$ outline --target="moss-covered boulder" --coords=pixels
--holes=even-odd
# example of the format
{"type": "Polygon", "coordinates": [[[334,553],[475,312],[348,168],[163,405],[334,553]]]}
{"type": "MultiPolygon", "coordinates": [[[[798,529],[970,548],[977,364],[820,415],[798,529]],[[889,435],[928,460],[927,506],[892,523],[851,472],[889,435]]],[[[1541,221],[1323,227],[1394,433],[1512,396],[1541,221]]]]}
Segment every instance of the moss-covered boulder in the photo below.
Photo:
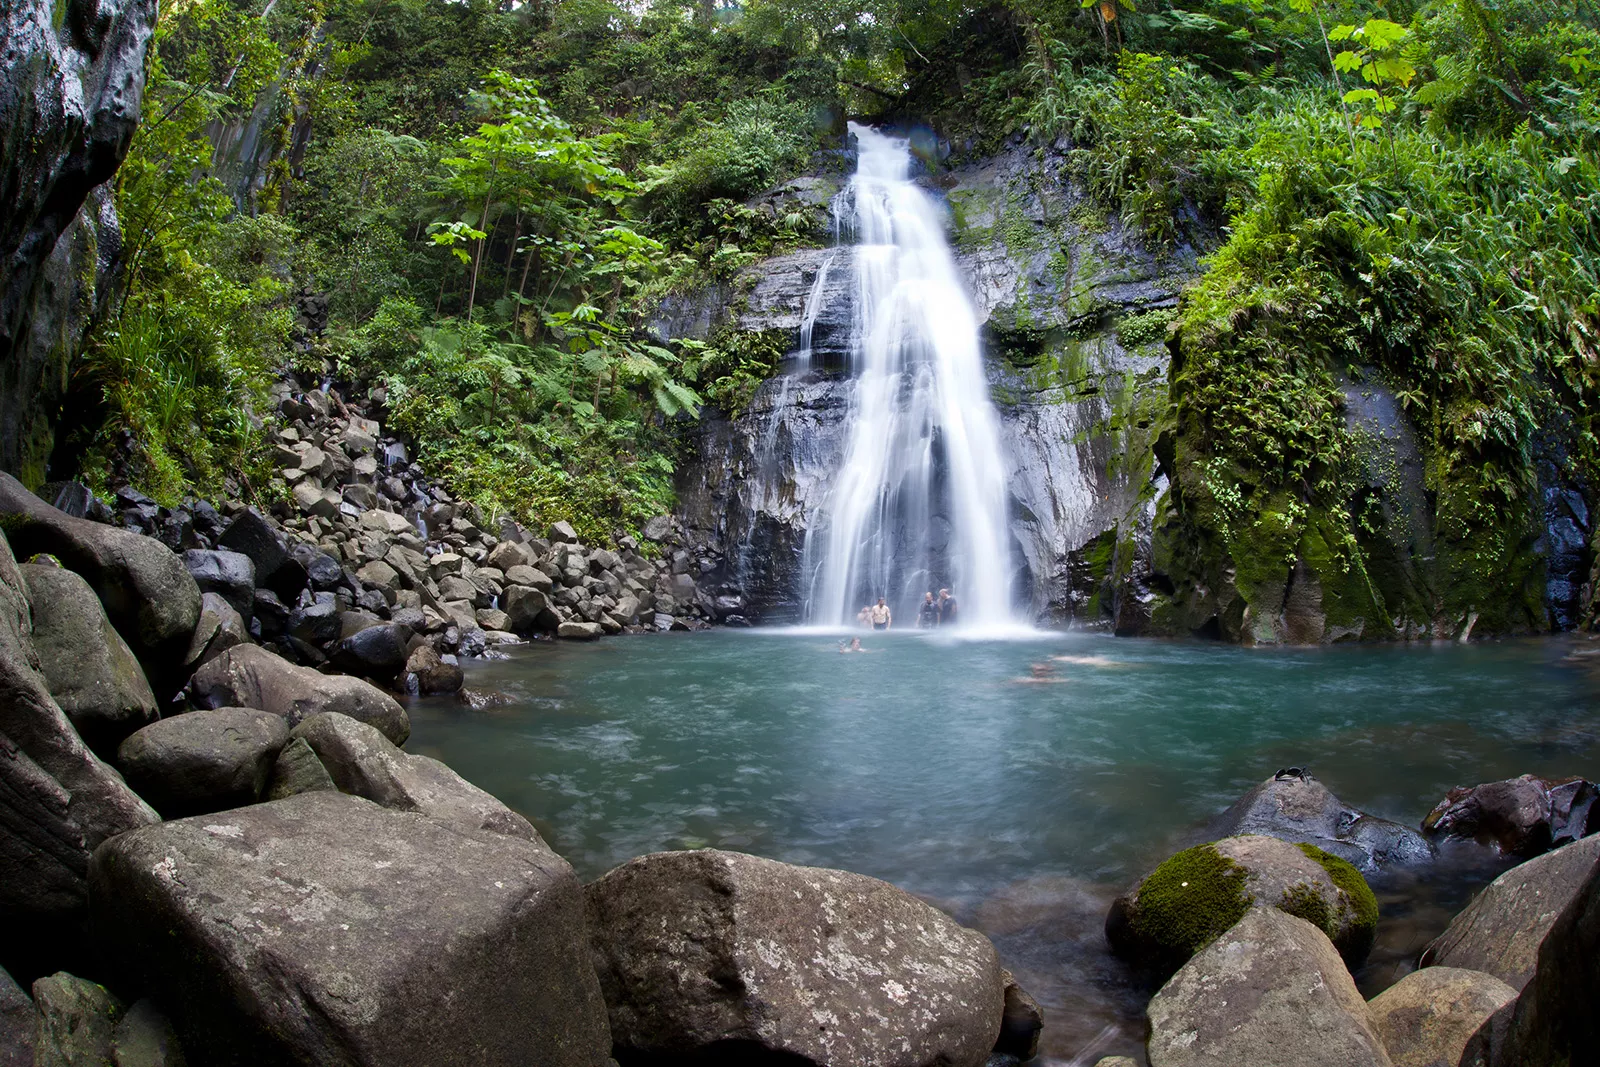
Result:
{"type": "Polygon", "coordinates": [[[1378,912],[1376,899],[1360,873],[1348,863],[1313,846],[1288,843],[1272,837],[1247,835],[1195,846],[1169,858],[1113,903],[1105,928],[1113,950],[1134,964],[1165,978],[1237,922],[1253,907],[1274,907],[1308,921],[1325,932],[1350,967],[1360,965],[1372,946],[1378,912]]]}

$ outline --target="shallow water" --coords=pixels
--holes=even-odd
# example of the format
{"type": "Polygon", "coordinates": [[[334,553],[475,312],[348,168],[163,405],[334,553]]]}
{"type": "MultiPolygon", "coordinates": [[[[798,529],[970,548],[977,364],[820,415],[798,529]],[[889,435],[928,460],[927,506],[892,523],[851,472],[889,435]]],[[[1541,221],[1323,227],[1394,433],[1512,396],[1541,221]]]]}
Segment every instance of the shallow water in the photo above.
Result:
{"type": "MultiPolygon", "coordinates": [[[[1054,634],[1019,641],[963,642],[920,633],[864,634],[865,653],[841,656],[833,635],[776,631],[721,631],[520,647],[506,660],[467,666],[468,686],[503,690],[515,702],[490,712],[471,712],[446,699],[415,702],[410,750],[436,756],[531,819],[586,881],[646,851],[712,846],[879,876],[932,901],[993,937],[1007,964],[1047,1009],[1043,1062],[1093,1064],[1101,1054],[1138,1054],[1146,997],[1104,947],[1101,925],[1111,897],[1254,784],[1284,765],[1306,766],[1351,805],[1414,826],[1450,787],[1524,774],[1600,776],[1600,689],[1567,640],[1262,651],[1215,645],[1054,634]],[[1054,681],[1029,681],[1036,663],[1050,664],[1054,681]]],[[[1502,862],[1471,845],[1451,852],[1424,878],[1401,875],[1373,881],[1382,906],[1378,946],[1359,979],[1369,997],[1409,970],[1417,952],[1502,862]]]]}

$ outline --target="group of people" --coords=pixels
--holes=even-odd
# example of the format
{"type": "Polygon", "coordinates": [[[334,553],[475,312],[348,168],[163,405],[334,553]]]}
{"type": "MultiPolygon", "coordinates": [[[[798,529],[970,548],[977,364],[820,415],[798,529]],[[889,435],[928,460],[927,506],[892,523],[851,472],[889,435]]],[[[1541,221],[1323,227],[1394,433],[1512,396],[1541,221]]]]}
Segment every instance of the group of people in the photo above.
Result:
{"type": "MultiPolygon", "coordinates": [[[[955,624],[959,605],[949,589],[940,589],[936,600],[934,592],[926,592],[918,611],[917,626],[923,629],[930,629],[955,624]]],[[[875,603],[864,606],[856,617],[858,625],[880,631],[891,629],[893,613],[882,596],[875,603]]]]}

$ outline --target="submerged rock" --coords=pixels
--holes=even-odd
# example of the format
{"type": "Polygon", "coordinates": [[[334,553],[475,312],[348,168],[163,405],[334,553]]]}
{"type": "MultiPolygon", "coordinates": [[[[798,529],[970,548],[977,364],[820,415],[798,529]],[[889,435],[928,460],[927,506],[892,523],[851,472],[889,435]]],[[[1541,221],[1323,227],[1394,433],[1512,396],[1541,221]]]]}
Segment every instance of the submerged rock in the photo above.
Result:
{"type": "Polygon", "coordinates": [[[314,715],[333,711],[375,726],[394,743],[403,744],[409,734],[409,717],[395,700],[367,682],[352,677],[324,675],[312,669],[295,665],[256,645],[241,645],[204,664],[189,681],[190,698],[201,707],[255,707],[283,717],[293,726],[314,715]]]}
{"type": "Polygon", "coordinates": [[[1499,1058],[1517,991],[1493,976],[1482,972],[1446,967],[1428,967],[1411,973],[1368,1003],[1373,1023],[1395,1067],[1487,1067],[1502,1062],[1499,1058]]]}
{"type": "Polygon", "coordinates": [[[215,1065],[336,1063],[364,1067],[435,1067],[450,1064],[604,1067],[611,1050],[605,1010],[588,956],[581,889],[569,865],[536,841],[455,830],[417,814],[397,812],[339,793],[315,792],[213,816],[171,822],[121,836],[97,852],[91,868],[91,919],[96,936],[119,973],[172,1008],[179,1036],[191,1062],[215,1065]]]}
{"type": "Polygon", "coordinates": [[[1248,835],[1197,846],[1171,857],[1113,903],[1106,922],[1106,937],[1119,956],[1164,976],[1171,973],[1206,945],[1230,928],[1251,908],[1274,908],[1307,920],[1329,937],[1351,967],[1360,965],[1372,946],[1378,914],[1376,899],[1359,872],[1346,862],[1307,844],[1293,844],[1262,835],[1248,835]]]}
{"type": "Polygon", "coordinates": [[[1423,830],[1431,836],[1467,838],[1494,845],[1507,854],[1530,857],[1600,829],[1600,809],[1595,804],[1600,792],[1592,782],[1579,778],[1551,780],[1525,775],[1517,778],[1451,790],[1423,821],[1423,830]]]}
{"type": "Polygon", "coordinates": [[[1000,1032],[1006,983],[989,940],[886,882],[842,871],[800,867],[738,853],[705,850],[644,855],[612,871],[586,888],[595,966],[605,995],[618,1056],[632,1063],[671,1063],[736,1052],[747,1061],[898,1067],[976,1067],[986,1060],[1000,1032]]]}
{"type": "Polygon", "coordinates": [[[1392,864],[1409,864],[1432,860],[1433,848],[1423,836],[1401,825],[1366,814],[1343,803],[1312,775],[1298,768],[1281,771],[1252,789],[1208,825],[1206,832],[1211,837],[1259,834],[1316,846],[1369,873],[1392,864]]]}
{"type": "Polygon", "coordinates": [[[1373,1025],[1367,1007],[1332,943],[1312,924],[1274,908],[1251,908],[1239,922],[1182,967],[1150,1001],[1147,1050],[1151,1067],[1178,1067],[1266,1065],[1273,1067],[1392,1067],[1373,1025]]]}

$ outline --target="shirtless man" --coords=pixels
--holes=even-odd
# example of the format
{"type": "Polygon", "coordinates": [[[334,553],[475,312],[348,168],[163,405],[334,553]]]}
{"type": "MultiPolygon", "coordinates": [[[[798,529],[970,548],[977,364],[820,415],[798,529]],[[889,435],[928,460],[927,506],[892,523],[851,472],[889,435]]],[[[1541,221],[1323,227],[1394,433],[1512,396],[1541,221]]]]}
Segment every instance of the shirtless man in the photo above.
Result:
{"type": "Polygon", "coordinates": [[[873,629],[877,631],[885,631],[889,629],[892,621],[892,614],[884,598],[880,597],[870,610],[870,618],[873,629]]]}

